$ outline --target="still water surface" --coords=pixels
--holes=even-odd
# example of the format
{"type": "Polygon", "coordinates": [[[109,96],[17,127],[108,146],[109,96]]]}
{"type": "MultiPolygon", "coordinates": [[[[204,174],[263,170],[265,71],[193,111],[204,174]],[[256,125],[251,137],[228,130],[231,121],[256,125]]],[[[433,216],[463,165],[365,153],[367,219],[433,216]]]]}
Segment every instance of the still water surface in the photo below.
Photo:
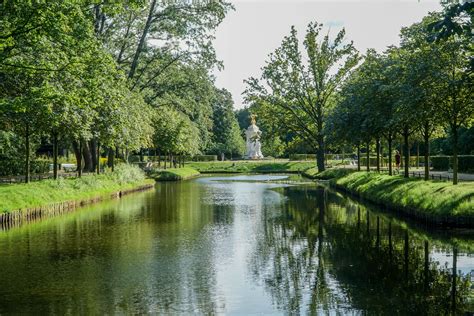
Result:
{"type": "Polygon", "coordinates": [[[462,314],[474,311],[474,239],[472,231],[432,231],[363,205],[347,197],[316,185],[290,181],[284,176],[259,176],[212,176],[178,183],[159,183],[153,191],[131,195],[118,200],[101,203],[64,216],[0,232],[0,313],[69,314],[267,314],[362,314],[411,315],[462,314]]]}

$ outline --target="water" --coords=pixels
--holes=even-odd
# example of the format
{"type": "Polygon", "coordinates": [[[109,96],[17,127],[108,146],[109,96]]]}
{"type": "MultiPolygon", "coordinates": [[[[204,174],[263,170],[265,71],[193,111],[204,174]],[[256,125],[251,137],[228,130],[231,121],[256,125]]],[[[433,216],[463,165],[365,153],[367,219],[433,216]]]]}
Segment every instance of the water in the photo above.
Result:
{"type": "Polygon", "coordinates": [[[187,182],[157,184],[156,190],[130,195],[121,199],[98,204],[67,215],[28,225],[0,233],[0,314],[16,313],[53,314],[265,314],[417,314],[460,314],[474,311],[474,239],[472,231],[432,231],[375,209],[370,209],[347,197],[318,186],[279,176],[224,176],[201,178],[187,182]]]}

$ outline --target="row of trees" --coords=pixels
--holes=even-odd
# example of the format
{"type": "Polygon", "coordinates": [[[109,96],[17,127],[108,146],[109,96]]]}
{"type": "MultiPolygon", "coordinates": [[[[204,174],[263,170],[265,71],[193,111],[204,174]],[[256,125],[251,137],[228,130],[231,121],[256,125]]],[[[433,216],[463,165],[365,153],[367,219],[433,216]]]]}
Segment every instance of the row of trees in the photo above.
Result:
{"type": "Polygon", "coordinates": [[[322,24],[309,23],[302,46],[299,42],[296,30],[292,27],[290,35],[284,38],[280,47],[272,53],[262,70],[262,77],[247,80],[246,100],[263,117],[281,123],[275,134],[287,139],[290,132],[292,141],[303,141],[317,152],[317,166],[320,171],[324,170],[324,155],[326,150],[355,146],[360,158],[361,148],[365,144],[368,161],[371,144],[374,140],[377,157],[377,169],[380,170],[380,151],[382,139],[387,141],[389,156],[389,171],[392,175],[392,156],[394,140],[401,137],[404,145],[402,149],[405,156],[404,173],[408,177],[410,138],[422,139],[425,146],[425,179],[429,177],[429,144],[432,137],[448,133],[452,138],[454,183],[457,184],[457,164],[459,129],[469,127],[473,120],[474,106],[472,99],[472,51],[472,3],[447,7],[444,13],[431,13],[420,22],[401,30],[401,43],[399,47],[389,47],[383,54],[370,49],[361,57],[350,42],[346,41],[344,28],[332,40],[328,34],[322,34],[322,24]]]}
{"type": "Polygon", "coordinates": [[[474,107],[472,85],[472,70],[469,66],[472,50],[472,35],[460,34],[433,42],[429,40],[438,34],[430,26],[442,18],[438,12],[425,17],[422,21],[401,30],[401,47],[391,47],[381,55],[372,50],[368,51],[363,62],[344,84],[340,91],[335,108],[329,116],[327,129],[333,134],[335,140],[359,146],[366,143],[367,155],[370,142],[376,141],[377,169],[380,169],[380,142],[384,139],[388,144],[389,171],[392,175],[392,151],[394,138],[399,135],[403,138],[404,174],[408,178],[410,138],[415,137],[423,140],[425,159],[425,179],[429,179],[429,167],[430,139],[435,135],[449,131],[452,138],[453,168],[453,181],[455,185],[458,181],[458,166],[457,162],[459,135],[459,129],[471,123],[474,116],[474,107]]]}
{"type": "MultiPolygon", "coordinates": [[[[44,2],[6,1],[0,3],[0,127],[3,139],[12,133],[21,137],[24,151],[11,158],[25,157],[25,179],[29,180],[30,162],[36,144],[45,138],[53,144],[54,173],[57,178],[58,146],[70,144],[76,155],[79,175],[84,171],[99,171],[99,157],[107,153],[109,166],[113,168],[116,153],[125,151],[125,156],[141,148],[158,148],[162,153],[193,154],[218,147],[227,140],[216,133],[215,122],[219,122],[222,116],[236,124],[235,117],[227,118],[227,110],[218,112],[217,107],[232,108],[232,103],[220,106],[222,99],[228,98],[228,92],[216,89],[210,71],[222,65],[216,58],[211,42],[214,30],[232,7],[224,1],[195,2],[172,2],[135,0],[124,2],[104,2],[92,0],[75,1],[52,1],[44,2]]],[[[223,150],[239,152],[242,139],[235,147],[226,143],[223,150]]]]}

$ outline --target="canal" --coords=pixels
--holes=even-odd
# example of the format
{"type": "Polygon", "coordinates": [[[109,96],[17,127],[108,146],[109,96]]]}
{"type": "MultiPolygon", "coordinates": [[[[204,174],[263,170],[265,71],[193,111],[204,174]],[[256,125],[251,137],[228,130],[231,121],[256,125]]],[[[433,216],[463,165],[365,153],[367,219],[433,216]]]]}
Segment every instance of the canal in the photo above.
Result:
{"type": "Polygon", "coordinates": [[[0,232],[0,314],[150,314],[356,314],[416,315],[461,314],[474,312],[474,232],[467,230],[432,230],[373,207],[324,187],[293,176],[240,175],[236,176],[211,176],[183,182],[158,183],[155,190],[135,194],[89,206],[72,213],[0,232]]]}

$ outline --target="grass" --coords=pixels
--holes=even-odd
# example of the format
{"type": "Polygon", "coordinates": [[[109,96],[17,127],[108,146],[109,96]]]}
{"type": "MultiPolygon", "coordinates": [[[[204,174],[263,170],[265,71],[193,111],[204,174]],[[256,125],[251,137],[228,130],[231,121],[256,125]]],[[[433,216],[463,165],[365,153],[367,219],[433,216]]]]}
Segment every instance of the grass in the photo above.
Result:
{"type": "Polygon", "coordinates": [[[355,171],[351,169],[335,168],[328,169],[320,173],[318,171],[316,167],[305,170],[303,173],[303,177],[304,176],[311,179],[325,180],[329,180],[342,177],[350,173],[354,172],[355,171]]]}
{"type": "MultiPolygon", "coordinates": [[[[356,194],[372,202],[389,206],[389,207],[415,211],[414,215],[423,218],[426,216],[433,217],[439,220],[455,221],[462,218],[463,219],[474,220],[474,183],[461,183],[455,186],[448,182],[440,181],[425,181],[415,178],[404,178],[401,176],[391,176],[382,174],[362,172],[338,173],[334,172],[331,182],[335,186],[346,190],[356,194]]],[[[329,171],[326,172],[319,176],[330,177],[329,171]]]]}
{"type": "Polygon", "coordinates": [[[188,167],[184,167],[182,168],[172,168],[164,170],[156,171],[152,172],[151,177],[155,179],[157,181],[174,181],[190,179],[196,177],[200,175],[200,172],[192,168],[188,167]]]}
{"type": "Polygon", "coordinates": [[[52,180],[46,180],[24,184],[0,185],[0,212],[9,212],[17,210],[50,205],[56,203],[71,201],[80,201],[109,195],[115,192],[125,190],[132,189],[145,184],[152,184],[154,180],[145,179],[144,173],[136,167],[124,164],[118,166],[114,172],[98,175],[90,175],[80,178],[76,178],[52,180]]]}
{"type": "Polygon", "coordinates": [[[314,166],[316,162],[306,161],[273,160],[269,161],[261,160],[263,161],[226,161],[222,162],[218,161],[212,162],[191,162],[186,164],[186,165],[203,173],[300,173],[314,166]]]}

